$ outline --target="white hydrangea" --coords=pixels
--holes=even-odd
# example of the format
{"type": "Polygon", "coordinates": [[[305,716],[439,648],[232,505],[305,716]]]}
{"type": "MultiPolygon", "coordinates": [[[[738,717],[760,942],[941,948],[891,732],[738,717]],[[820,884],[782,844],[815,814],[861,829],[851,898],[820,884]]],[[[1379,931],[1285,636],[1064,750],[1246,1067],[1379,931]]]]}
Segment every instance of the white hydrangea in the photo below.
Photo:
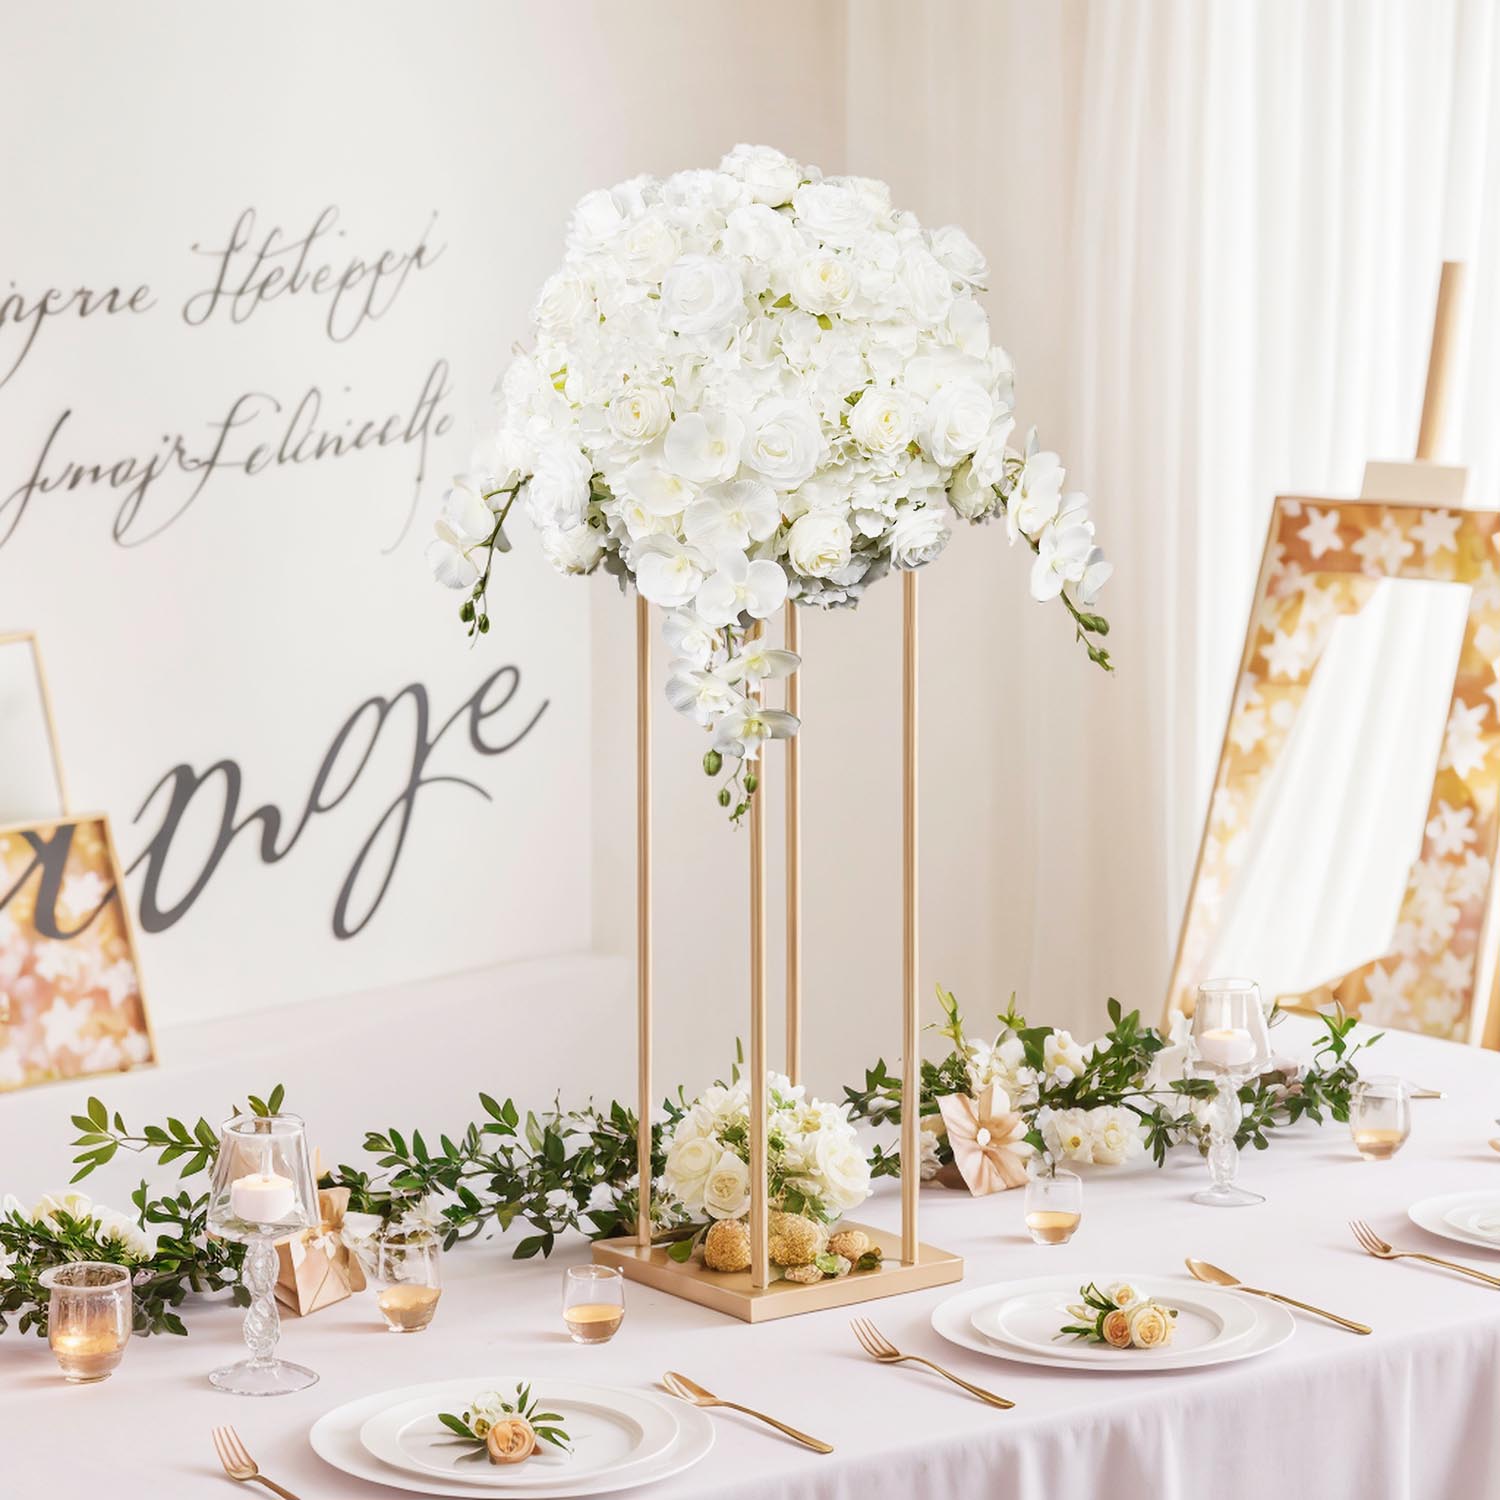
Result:
{"type": "Polygon", "coordinates": [[[498,385],[499,438],[477,473],[454,483],[429,554],[439,581],[466,592],[464,618],[482,632],[489,572],[512,502],[519,497],[553,565],[567,574],[604,569],[633,581],[642,596],[667,612],[667,638],[681,650],[667,677],[670,702],[713,733],[717,751],[753,762],[763,741],[796,733],[795,717],[757,703],[759,684],[796,669],[796,658],[781,652],[755,672],[742,666],[750,630],[788,602],[825,607],[852,605],[887,571],[925,567],[945,550],[957,518],[975,524],[1003,513],[1012,541],[1023,535],[1036,551],[1030,590],[1039,601],[1063,595],[1085,635],[1105,628],[1088,610],[1111,569],[1097,548],[1083,495],[1064,491],[1061,461],[1028,438],[1024,452],[1013,449],[1012,368],[975,296],[988,276],[984,256],[958,227],[927,230],[871,178],[829,177],[766,146],[739,145],[713,169],[634,179],[584,197],[573,213],[562,266],[543,286],[533,307],[533,348],[515,358],[498,385]]]}

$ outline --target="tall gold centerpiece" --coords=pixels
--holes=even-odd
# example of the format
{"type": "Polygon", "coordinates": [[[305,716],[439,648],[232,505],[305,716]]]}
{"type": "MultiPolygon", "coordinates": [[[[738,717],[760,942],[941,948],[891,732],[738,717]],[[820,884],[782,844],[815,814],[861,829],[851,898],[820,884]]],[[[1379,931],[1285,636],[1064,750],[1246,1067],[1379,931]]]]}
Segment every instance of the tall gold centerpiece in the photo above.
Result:
{"type": "MultiPolygon", "coordinates": [[[[961,1257],[919,1242],[918,1191],[920,1180],[920,1038],[917,1002],[918,959],[917,806],[918,579],[914,570],[903,575],[902,734],[902,1036],[901,1233],[841,1220],[840,1229],[861,1229],[883,1256],[879,1267],[812,1284],[772,1279],[768,1247],[767,1126],[767,904],[765,798],[771,748],[764,748],[758,767],[759,786],[750,801],[748,855],[750,1152],[750,1268],[739,1272],[712,1271],[695,1260],[675,1261],[653,1240],[651,1224],[652,1086],[651,1050],[653,989],[651,869],[650,606],[637,596],[636,748],[637,802],[637,884],[638,1212],[636,1234],[595,1243],[594,1261],[617,1268],[628,1278],[753,1323],[958,1282],[964,1271],[961,1257]]],[[[786,1070],[793,1083],[800,1082],[802,973],[800,733],[786,741],[786,1070]]],[[[796,604],[785,607],[785,646],[798,650],[796,604]]],[[[788,709],[800,711],[800,673],[788,678],[788,709]]]]}

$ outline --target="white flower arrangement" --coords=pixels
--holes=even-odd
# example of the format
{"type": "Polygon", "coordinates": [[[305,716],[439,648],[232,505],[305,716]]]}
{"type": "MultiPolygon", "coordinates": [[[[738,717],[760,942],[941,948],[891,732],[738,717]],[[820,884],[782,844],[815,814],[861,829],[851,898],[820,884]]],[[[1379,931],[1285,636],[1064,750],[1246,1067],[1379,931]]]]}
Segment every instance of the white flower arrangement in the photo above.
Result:
{"type": "Polygon", "coordinates": [[[100,1246],[116,1249],[126,1263],[150,1259],[154,1248],[134,1219],[120,1211],[96,1204],[86,1195],[71,1188],[59,1192],[46,1194],[29,1210],[25,1209],[13,1195],[7,1195],[0,1205],[0,1215],[16,1214],[36,1225],[57,1231],[69,1224],[73,1232],[88,1235],[100,1246]]]}
{"type": "MultiPolygon", "coordinates": [[[[801,1085],[793,1086],[785,1076],[773,1073],[768,1078],[767,1142],[769,1207],[829,1224],[864,1201],[870,1194],[870,1166],[845,1106],[810,1099],[801,1085]]],[[[740,1219],[749,1212],[752,1194],[749,1160],[749,1094],[746,1084],[738,1078],[728,1085],[715,1084],[694,1100],[675,1127],[668,1143],[662,1185],[666,1193],[695,1221],[740,1219]]]]}
{"type": "Polygon", "coordinates": [[[533,346],[513,360],[496,389],[501,421],[493,448],[450,488],[428,554],[438,580],[467,594],[460,611],[472,634],[488,631],[487,593],[495,552],[510,548],[502,527],[518,497],[555,568],[580,575],[605,567],[668,613],[663,627],[674,654],[665,692],[673,706],[714,735],[704,764],[714,776],[729,755],[737,780],[767,739],[794,735],[798,720],[761,702],[760,684],[796,670],[797,656],[753,643],[752,628],[785,605],[852,606],[885,572],[923,567],[946,548],[956,519],[978,524],[1003,515],[1010,540],[1023,536],[1035,551],[1029,590],[1038,601],[1062,597],[1093,660],[1107,668],[1106,623],[1091,607],[1112,569],[1097,546],[1084,495],[1066,491],[1059,456],[1039,449],[1033,433],[1016,449],[1011,359],[995,344],[976,294],[987,278],[985,258],[960,228],[925,229],[910,212],[894,208],[886,184],[857,176],[828,177],[767,147],[739,145],[714,169],[638,178],[586,195],[575,208],[562,266],[542,287],[533,310],[533,346]]]}

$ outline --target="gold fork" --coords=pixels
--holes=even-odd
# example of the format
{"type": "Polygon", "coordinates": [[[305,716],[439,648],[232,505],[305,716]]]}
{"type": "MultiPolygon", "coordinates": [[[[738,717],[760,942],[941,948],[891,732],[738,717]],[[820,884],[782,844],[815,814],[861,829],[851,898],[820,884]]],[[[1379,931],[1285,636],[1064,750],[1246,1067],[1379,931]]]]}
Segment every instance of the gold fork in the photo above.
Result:
{"type": "Polygon", "coordinates": [[[866,1318],[854,1318],[850,1324],[862,1347],[877,1361],[888,1365],[913,1361],[942,1376],[984,1402],[998,1408],[1007,1409],[1014,1406],[1014,1402],[992,1393],[965,1380],[943,1367],[919,1355],[902,1353],[866,1318]]]}
{"type": "Polygon", "coordinates": [[[287,1500],[299,1500],[293,1493],[262,1475],[233,1427],[221,1427],[212,1429],[212,1438],[219,1459],[227,1475],[237,1481],[244,1482],[255,1481],[287,1500]]]}
{"type": "Polygon", "coordinates": [[[1500,1279],[1468,1266],[1422,1253],[1397,1250],[1376,1235],[1367,1223],[1358,1219],[1349,1221],[1349,1226],[1361,1247],[1372,1256],[1387,1260],[1409,1258],[1458,1272],[1495,1287],[1500,1287],[1500,1279]]]}
{"type": "Polygon", "coordinates": [[[668,1371],[662,1382],[671,1393],[693,1405],[705,1408],[720,1407],[740,1412],[763,1422],[796,1441],[821,1454],[829,1454],[834,1451],[833,1447],[766,1414],[732,1401],[721,1399],[700,1385],[677,1372],[668,1371]]]}

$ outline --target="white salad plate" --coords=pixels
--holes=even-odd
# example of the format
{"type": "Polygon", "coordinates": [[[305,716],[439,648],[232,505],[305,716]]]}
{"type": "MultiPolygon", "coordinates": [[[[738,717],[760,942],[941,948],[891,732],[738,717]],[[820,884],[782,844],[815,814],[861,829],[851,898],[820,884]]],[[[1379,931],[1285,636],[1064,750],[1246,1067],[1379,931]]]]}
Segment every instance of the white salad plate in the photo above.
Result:
{"type": "MultiPolygon", "coordinates": [[[[522,1500],[550,1495],[586,1497],[606,1494],[671,1477],[696,1465],[713,1449],[714,1425],[702,1411],[674,1399],[618,1389],[614,1394],[654,1402],[678,1421],[676,1441],[654,1459],[613,1473],[601,1472],[561,1481],[561,1488],[519,1484],[498,1465],[494,1484],[481,1487],[432,1474],[398,1468],[374,1457],[361,1443],[360,1434],[366,1424],[383,1412],[414,1400],[432,1398],[435,1410],[453,1410],[441,1404],[457,1387],[464,1392],[461,1402],[485,1389],[507,1390],[490,1375],[460,1381],[444,1380],[400,1388],[351,1401],[325,1414],[314,1423],[308,1437],[313,1450],[330,1466],[358,1479],[420,1494],[473,1499],[480,1494],[491,1500],[522,1500]]],[[[538,1394],[572,1383],[542,1379],[537,1386],[538,1394]]]]}
{"type": "Polygon", "coordinates": [[[1494,1251],[1500,1249],[1500,1231],[1485,1234],[1475,1224],[1490,1217],[1500,1224],[1500,1197],[1493,1189],[1471,1190],[1426,1198],[1412,1205],[1408,1210],[1409,1219],[1420,1228],[1445,1239],[1494,1251]]]}
{"type": "Polygon", "coordinates": [[[1075,1321],[1067,1312],[1067,1304],[1079,1302],[1077,1278],[1050,1278],[1048,1285],[982,1304],[971,1314],[971,1324],[980,1334],[998,1344],[1061,1360],[1083,1367],[1118,1368],[1158,1368],[1164,1359],[1220,1351],[1250,1336],[1259,1327],[1256,1311],[1249,1298],[1207,1288],[1195,1283],[1188,1287],[1153,1285],[1153,1280],[1119,1277],[1178,1311],[1171,1344],[1152,1350],[1106,1348],[1086,1341],[1057,1337],[1061,1325],[1075,1321]]]}
{"type": "Polygon", "coordinates": [[[369,1419],[360,1430],[360,1442],[376,1459],[409,1472],[438,1475],[450,1481],[493,1489],[498,1485],[541,1495],[566,1489],[571,1493],[582,1480],[616,1475],[659,1458],[676,1440],[679,1430],[678,1414],[663,1404],[637,1392],[573,1380],[548,1380],[531,1388],[543,1411],[556,1412],[569,1438],[571,1452],[540,1442],[534,1454],[516,1465],[492,1465],[484,1448],[466,1442],[438,1421],[439,1410],[461,1415],[478,1390],[491,1390],[508,1399],[523,1381],[507,1376],[493,1385],[477,1387],[468,1382],[446,1382],[444,1388],[393,1403],[369,1419]]]}
{"type": "Polygon", "coordinates": [[[1045,1367],[1091,1373],[1102,1369],[1124,1373],[1157,1372],[1210,1366],[1257,1356],[1280,1346],[1294,1335],[1296,1325],[1286,1308],[1266,1300],[1206,1287],[1187,1278],[1111,1275],[1098,1281],[1101,1286],[1129,1280],[1146,1295],[1181,1310],[1186,1318],[1190,1306],[1193,1347],[1180,1347],[1176,1341],[1159,1350],[1110,1350],[1075,1345],[1040,1348],[1035,1309],[1043,1298],[1051,1302],[1054,1333],[1068,1320],[1067,1305],[1078,1302],[1079,1279],[1076,1273],[992,1284],[956,1294],[937,1306],[931,1318],[933,1329],[949,1342],[989,1357],[1045,1367]],[[1028,1336],[1026,1344],[996,1337],[975,1327],[977,1314],[985,1327],[1017,1329],[1028,1336]],[[1022,1298],[1025,1311],[1013,1322],[1000,1323],[1005,1305],[1022,1298]],[[1253,1322],[1249,1331],[1239,1332],[1246,1312],[1253,1322]],[[1224,1299],[1242,1304],[1233,1313],[1224,1307],[1224,1299]]]}

